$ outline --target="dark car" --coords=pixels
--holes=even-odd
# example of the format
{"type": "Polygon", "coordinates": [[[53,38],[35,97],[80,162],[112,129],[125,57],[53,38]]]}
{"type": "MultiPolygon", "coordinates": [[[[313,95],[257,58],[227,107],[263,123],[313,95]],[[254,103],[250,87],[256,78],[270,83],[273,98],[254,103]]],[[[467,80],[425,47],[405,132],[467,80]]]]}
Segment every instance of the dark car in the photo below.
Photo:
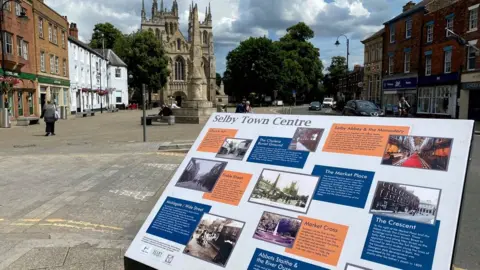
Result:
{"type": "Polygon", "coordinates": [[[374,103],[369,101],[363,100],[352,100],[347,102],[344,108],[342,113],[343,115],[352,116],[374,116],[372,117],[384,116],[384,112],[374,103]]]}
{"type": "Polygon", "coordinates": [[[320,111],[322,106],[320,102],[316,101],[315,102],[311,102],[309,108],[309,110],[318,111],[320,111]]]}

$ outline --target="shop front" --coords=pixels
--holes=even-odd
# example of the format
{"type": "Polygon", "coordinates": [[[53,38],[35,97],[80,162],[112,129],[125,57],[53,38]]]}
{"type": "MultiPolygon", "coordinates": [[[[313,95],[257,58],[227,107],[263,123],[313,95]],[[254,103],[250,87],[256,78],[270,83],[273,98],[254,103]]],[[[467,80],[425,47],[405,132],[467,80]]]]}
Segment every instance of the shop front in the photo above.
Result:
{"type": "Polygon", "coordinates": [[[58,107],[65,106],[67,111],[69,111],[71,106],[70,103],[70,82],[67,80],[61,79],[42,76],[38,76],[38,88],[41,95],[37,98],[39,107],[41,109],[48,99],[58,107]]]}
{"type": "Polygon", "coordinates": [[[457,87],[460,80],[459,73],[453,73],[420,77],[419,82],[417,109],[417,116],[437,118],[457,118],[457,87]]]}
{"type": "Polygon", "coordinates": [[[8,76],[16,79],[16,83],[8,88],[7,92],[5,96],[6,100],[5,104],[10,116],[10,119],[13,120],[23,116],[40,116],[37,112],[37,106],[39,106],[35,104],[35,99],[37,98],[36,87],[35,75],[26,73],[18,73],[7,71],[6,74],[8,76]]]}
{"type": "Polygon", "coordinates": [[[409,77],[405,78],[399,78],[393,79],[391,78],[383,80],[383,90],[382,107],[387,115],[394,115],[398,114],[398,104],[401,98],[404,97],[410,105],[412,109],[409,114],[415,114],[415,110],[417,101],[417,77],[409,77]]]}
{"type": "Polygon", "coordinates": [[[459,102],[459,119],[472,119],[478,121],[480,120],[480,72],[462,73],[461,80],[461,88],[459,102]]]}

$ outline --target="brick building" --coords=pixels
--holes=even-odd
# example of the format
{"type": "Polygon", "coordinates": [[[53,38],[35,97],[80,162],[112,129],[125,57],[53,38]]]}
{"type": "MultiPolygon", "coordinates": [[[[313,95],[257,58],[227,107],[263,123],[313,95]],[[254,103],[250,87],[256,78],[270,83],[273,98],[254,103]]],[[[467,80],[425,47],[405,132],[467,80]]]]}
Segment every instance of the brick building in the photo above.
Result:
{"type": "Polygon", "coordinates": [[[403,12],[389,21],[385,22],[385,32],[383,56],[383,95],[382,106],[385,110],[387,114],[396,112],[399,99],[403,96],[410,104],[413,110],[410,112],[414,114],[417,102],[417,85],[419,72],[421,68],[421,62],[420,53],[422,49],[423,23],[423,18],[425,11],[426,0],[416,4],[409,2],[403,7],[403,12]]]}
{"type": "Polygon", "coordinates": [[[465,46],[458,41],[446,28],[450,29],[455,33],[463,33],[466,20],[466,10],[465,1],[439,0],[431,2],[425,6],[425,10],[422,40],[421,64],[422,68],[419,72],[417,108],[417,116],[421,116],[447,118],[457,118],[457,110],[458,86],[460,82],[460,76],[462,67],[465,61],[465,46]]]}
{"type": "Polygon", "coordinates": [[[364,74],[363,89],[361,97],[364,99],[369,100],[378,104],[382,103],[381,102],[382,85],[381,82],[382,75],[383,41],[385,29],[380,30],[371,36],[362,41],[365,47],[364,56],[364,74]]]}
{"type": "Polygon", "coordinates": [[[3,101],[8,109],[10,116],[14,119],[21,116],[28,116],[35,115],[37,106],[35,102],[37,98],[36,94],[35,69],[34,37],[33,32],[34,22],[32,14],[32,5],[30,1],[25,0],[20,3],[11,2],[6,4],[4,12],[4,19],[2,27],[4,31],[5,49],[5,71],[6,79],[9,77],[16,77],[19,82],[11,87],[6,88],[6,94],[3,101]],[[24,13],[26,17],[19,17],[24,13]]]}
{"type": "Polygon", "coordinates": [[[361,95],[362,91],[364,76],[364,67],[359,65],[355,65],[353,71],[350,71],[348,75],[343,77],[339,79],[338,87],[339,92],[344,94],[345,101],[355,99],[359,99],[361,95]]]}
{"type": "Polygon", "coordinates": [[[463,14],[459,14],[465,22],[461,32],[467,44],[473,46],[466,46],[466,52],[464,57],[465,61],[461,78],[461,87],[459,101],[459,118],[480,120],[480,58],[476,52],[480,45],[479,38],[480,40],[479,21],[478,22],[479,12],[480,0],[465,0],[461,2],[465,5],[463,14]]]}
{"type": "Polygon", "coordinates": [[[68,52],[68,44],[67,40],[68,34],[68,23],[67,18],[62,16],[46,5],[43,0],[33,0],[33,19],[35,23],[34,31],[35,35],[35,53],[37,57],[36,73],[38,78],[39,104],[43,106],[46,100],[50,100],[60,106],[65,106],[69,107],[70,99],[69,89],[68,52]]]}

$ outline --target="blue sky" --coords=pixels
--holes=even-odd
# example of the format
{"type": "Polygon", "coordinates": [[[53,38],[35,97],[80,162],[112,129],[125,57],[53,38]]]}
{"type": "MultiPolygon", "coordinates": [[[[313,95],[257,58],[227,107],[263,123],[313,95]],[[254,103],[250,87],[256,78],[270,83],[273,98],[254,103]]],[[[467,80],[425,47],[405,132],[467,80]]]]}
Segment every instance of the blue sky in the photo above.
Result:
{"type": "MultiPolygon", "coordinates": [[[[331,57],[339,55],[346,56],[345,38],[340,38],[341,46],[337,47],[334,44],[338,35],[345,34],[350,38],[350,69],[355,64],[363,64],[363,46],[360,41],[364,38],[380,29],[385,21],[401,13],[402,6],[408,1],[388,0],[241,0],[197,0],[200,12],[200,20],[204,15],[205,8],[211,1],[214,28],[215,52],[217,59],[217,72],[222,73],[225,69],[225,56],[242,41],[251,36],[267,36],[273,39],[277,39],[282,36],[288,27],[302,21],[308,24],[315,32],[316,37],[310,41],[320,49],[321,58],[325,66],[330,65],[331,57]]],[[[70,22],[76,22],[79,29],[80,39],[86,42],[90,39],[93,28],[96,23],[110,22],[126,33],[132,32],[140,27],[140,14],[142,0],[44,0],[48,5],[63,15],[67,15],[70,22]]],[[[177,0],[179,5],[181,30],[185,33],[188,16],[188,7],[192,0],[177,0]]],[[[151,12],[152,0],[144,0],[148,17],[151,12]]],[[[165,6],[171,8],[172,0],[164,0],[165,6]]]]}

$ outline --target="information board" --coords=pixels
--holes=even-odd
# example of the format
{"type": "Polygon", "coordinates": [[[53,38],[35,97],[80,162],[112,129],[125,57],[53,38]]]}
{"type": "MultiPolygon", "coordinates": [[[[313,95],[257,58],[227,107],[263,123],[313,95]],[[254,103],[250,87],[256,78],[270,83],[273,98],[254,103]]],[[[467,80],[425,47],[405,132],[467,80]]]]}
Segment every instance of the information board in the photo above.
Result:
{"type": "Polygon", "coordinates": [[[126,257],[156,269],[183,269],[312,270],[335,269],[347,270],[384,269],[450,269],[473,130],[473,121],[459,120],[431,120],[402,118],[308,116],[216,113],[211,117],[138,233],[126,253],[126,257]]]}

